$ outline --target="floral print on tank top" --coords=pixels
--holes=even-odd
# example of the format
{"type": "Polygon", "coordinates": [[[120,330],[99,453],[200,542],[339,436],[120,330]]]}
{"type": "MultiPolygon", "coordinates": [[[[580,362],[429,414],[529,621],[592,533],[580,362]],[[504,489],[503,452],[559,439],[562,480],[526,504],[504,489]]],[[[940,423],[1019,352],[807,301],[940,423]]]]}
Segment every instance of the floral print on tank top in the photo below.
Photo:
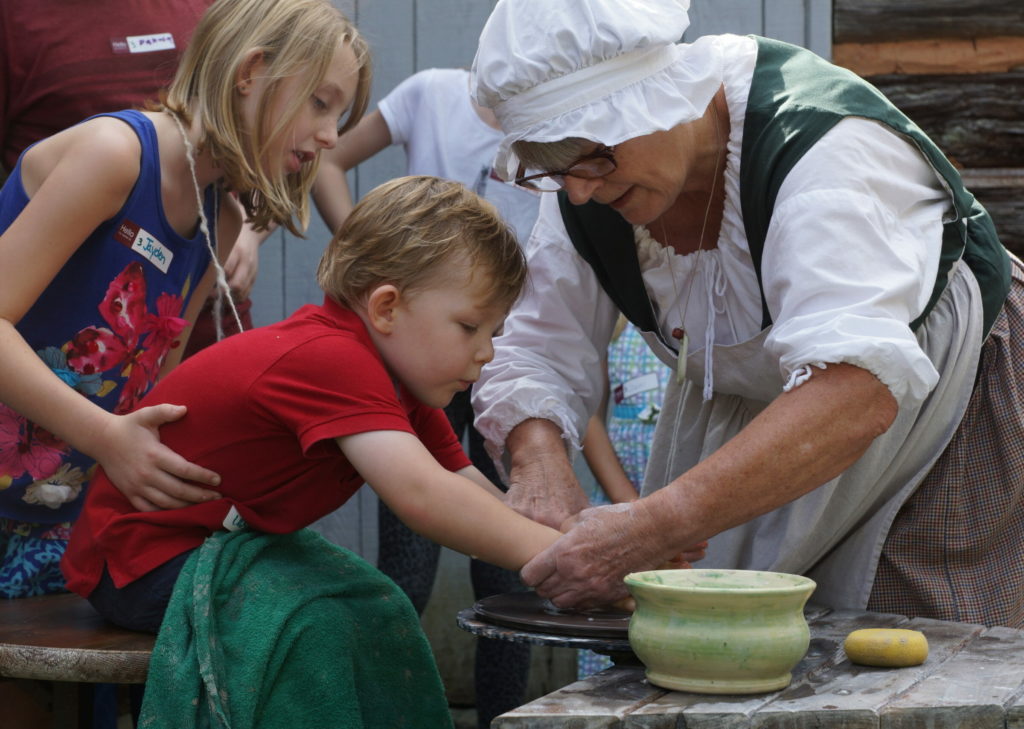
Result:
{"type": "MultiPolygon", "coordinates": [[[[147,308],[145,274],[141,263],[131,262],[111,281],[102,300],[97,307],[97,323],[80,329],[69,341],[55,343],[36,352],[65,385],[94,400],[106,399],[102,406],[118,414],[131,411],[155,381],[168,353],[179,344],[178,337],[188,324],[180,316],[189,284],[187,280],[182,295],[161,293],[156,301],[155,312],[147,308]]],[[[78,498],[96,465],[52,433],[30,421],[6,405],[0,404],[0,492],[11,490],[5,498],[17,497],[26,503],[56,509],[78,498]]],[[[68,524],[20,525],[18,532],[46,538],[67,538],[68,524]]]]}

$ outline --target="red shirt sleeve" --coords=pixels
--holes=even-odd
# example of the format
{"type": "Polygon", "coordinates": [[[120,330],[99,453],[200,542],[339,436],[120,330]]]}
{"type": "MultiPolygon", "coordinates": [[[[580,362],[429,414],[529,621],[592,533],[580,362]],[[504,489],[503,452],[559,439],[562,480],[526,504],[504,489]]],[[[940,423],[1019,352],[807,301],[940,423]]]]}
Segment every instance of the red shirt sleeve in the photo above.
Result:
{"type": "Polygon", "coordinates": [[[254,382],[250,399],[299,437],[302,448],[307,454],[321,442],[352,434],[377,430],[397,430],[417,435],[386,371],[377,354],[346,335],[325,335],[306,342],[285,353],[254,382]]]}
{"type": "MultiPolygon", "coordinates": [[[[466,455],[447,417],[442,409],[432,408],[418,403],[410,413],[410,420],[419,438],[439,463],[449,471],[457,471],[472,464],[466,455]]],[[[411,399],[411,395],[403,396],[411,399]]]]}

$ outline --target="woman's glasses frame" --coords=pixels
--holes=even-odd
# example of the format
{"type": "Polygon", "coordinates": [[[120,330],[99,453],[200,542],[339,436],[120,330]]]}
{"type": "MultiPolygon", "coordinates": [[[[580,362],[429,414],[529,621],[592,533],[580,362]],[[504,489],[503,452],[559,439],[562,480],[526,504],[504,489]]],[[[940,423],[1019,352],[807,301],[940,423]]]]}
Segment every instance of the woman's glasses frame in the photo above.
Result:
{"type": "Polygon", "coordinates": [[[614,147],[606,147],[602,145],[592,152],[581,157],[564,169],[545,172],[524,176],[520,176],[524,169],[520,167],[520,174],[514,180],[514,184],[537,192],[553,192],[564,188],[565,177],[569,176],[584,179],[595,179],[609,174],[615,170],[617,166],[614,155],[614,147]]]}

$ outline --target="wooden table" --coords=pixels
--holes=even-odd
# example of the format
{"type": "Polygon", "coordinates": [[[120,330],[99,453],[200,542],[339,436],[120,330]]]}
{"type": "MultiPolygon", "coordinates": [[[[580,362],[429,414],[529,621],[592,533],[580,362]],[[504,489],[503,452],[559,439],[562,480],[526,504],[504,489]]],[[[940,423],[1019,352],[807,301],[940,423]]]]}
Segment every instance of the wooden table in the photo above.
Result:
{"type": "Polygon", "coordinates": [[[726,729],[783,727],[787,729],[913,729],[1024,729],[1024,631],[1009,629],[857,611],[834,611],[812,607],[807,612],[812,637],[807,655],[794,670],[792,683],[784,690],[768,694],[740,696],[713,696],[663,690],[645,682],[642,668],[619,664],[587,679],[569,685],[495,719],[492,729],[726,729]],[[929,657],[921,667],[893,669],[873,668],[850,664],[841,646],[850,631],[870,627],[906,627],[922,631],[929,641],[929,657]]]}
{"type": "MultiPolygon", "coordinates": [[[[156,636],[122,629],[106,622],[86,600],[73,593],[6,600],[0,598],[0,677],[54,681],[54,727],[92,727],[93,683],[141,684],[145,682],[151,653],[156,636]]],[[[0,706],[0,729],[19,729],[6,722],[0,706]]]]}

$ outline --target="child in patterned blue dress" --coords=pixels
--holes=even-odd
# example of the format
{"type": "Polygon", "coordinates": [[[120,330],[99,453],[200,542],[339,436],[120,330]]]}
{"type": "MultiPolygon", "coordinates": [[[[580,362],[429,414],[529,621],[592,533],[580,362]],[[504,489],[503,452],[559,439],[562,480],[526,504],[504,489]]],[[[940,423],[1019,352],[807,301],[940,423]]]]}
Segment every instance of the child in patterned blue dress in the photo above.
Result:
{"type": "Polygon", "coordinates": [[[97,461],[136,508],[150,510],[215,498],[219,475],[187,461],[159,443],[159,425],[181,418],[186,409],[170,404],[130,412],[158,377],[177,363],[192,321],[215,282],[225,287],[222,266],[245,216],[256,229],[279,223],[296,233],[308,220],[308,197],[320,149],[333,147],[341,127],[352,125],[363,114],[369,92],[369,52],[352,24],[326,0],[219,0],[203,15],[163,102],[144,111],[123,111],[94,117],[25,149],[0,192],[0,347],[5,354],[0,397],[0,596],[14,598],[64,590],[59,561],[97,461]]]}
{"type": "MultiPolygon", "coordinates": [[[[597,483],[587,494],[592,505],[629,501],[637,498],[650,452],[651,441],[671,370],[654,355],[635,327],[620,316],[608,349],[606,367],[608,379],[606,397],[611,399],[610,408],[606,398],[599,413],[591,418],[584,440],[584,455],[597,483]]],[[[578,653],[578,677],[582,679],[611,665],[610,658],[584,649],[578,653]]]]}

